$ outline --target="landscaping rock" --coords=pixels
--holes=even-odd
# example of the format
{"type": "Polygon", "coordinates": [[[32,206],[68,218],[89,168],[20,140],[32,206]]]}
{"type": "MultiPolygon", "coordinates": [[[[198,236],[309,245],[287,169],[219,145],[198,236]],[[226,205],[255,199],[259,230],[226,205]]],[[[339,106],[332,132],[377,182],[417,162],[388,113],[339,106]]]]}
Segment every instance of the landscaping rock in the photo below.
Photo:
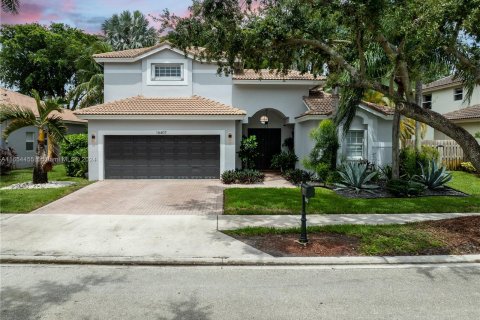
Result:
{"type": "Polygon", "coordinates": [[[11,185],[1,188],[1,190],[7,190],[28,189],[37,189],[56,188],[67,187],[76,184],[75,182],[67,181],[51,181],[45,184],[34,184],[31,182],[27,182],[19,183],[11,185]]]}

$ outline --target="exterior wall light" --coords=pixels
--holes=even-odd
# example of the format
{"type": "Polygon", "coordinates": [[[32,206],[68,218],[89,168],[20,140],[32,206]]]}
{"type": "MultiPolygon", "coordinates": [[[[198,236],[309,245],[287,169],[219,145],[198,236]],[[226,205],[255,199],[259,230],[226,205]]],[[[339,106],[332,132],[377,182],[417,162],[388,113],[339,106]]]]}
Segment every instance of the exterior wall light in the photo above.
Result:
{"type": "Polygon", "coordinates": [[[269,120],[268,116],[264,115],[260,117],[260,121],[263,125],[267,125],[269,121],[269,120]]]}

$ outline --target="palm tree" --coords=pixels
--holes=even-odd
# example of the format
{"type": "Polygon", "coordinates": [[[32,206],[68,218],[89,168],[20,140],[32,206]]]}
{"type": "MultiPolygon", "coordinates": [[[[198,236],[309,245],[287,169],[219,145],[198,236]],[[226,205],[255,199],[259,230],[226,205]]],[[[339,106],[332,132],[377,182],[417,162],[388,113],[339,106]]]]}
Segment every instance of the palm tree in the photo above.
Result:
{"type": "Polygon", "coordinates": [[[102,41],[97,41],[85,50],[76,60],[77,76],[78,85],[69,92],[68,96],[69,100],[73,101],[72,109],[81,108],[103,103],[104,91],[104,78],[103,67],[92,58],[94,54],[102,53],[112,51],[112,49],[110,45],[102,41]]]}
{"type": "Polygon", "coordinates": [[[112,46],[115,51],[122,50],[139,48],[153,46],[157,41],[158,35],[156,31],[153,27],[149,27],[149,22],[139,10],[133,12],[133,14],[128,11],[124,11],[119,15],[115,14],[109,19],[105,20],[102,26],[102,30],[106,38],[106,42],[112,46]]]}
{"type": "Polygon", "coordinates": [[[18,14],[18,9],[20,5],[19,0],[1,0],[1,4],[2,10],[3,11],[7,13],[18,14]]]}
{"type": "MultiPolygon", "coordinates": [[[[406,144],[406,140],[412,139],[413,137],[417,135],[417,121],[409,118],[402,118],[400,124],[400,138],[403,148],[406,144]]],[[[380,105],[394,107],[394,103],[387,97],[381,93],[374,90],[368,90],[364,93],[363,100],[380,105]]],[[[427,127],[425,123],[421,123],[419,128],[420,134],[420,138],[422,139],[426,136],[427,127]]]]}
{"type": "Polygon", "coordinates": [[[406,142],[414,137],[418,137],[417,136],[418,133],[420,134],[420,141],[425,138],[426,133],[427,129],[427,125],[423,123],[421,123],[420,128],[420,132],[418,132],[417,131],[417,124],[418,122],[412,119],[408,118],[404,118],[401,120],[400,127],[400,139],[402,143],[402,147],[406,147],[406,142]]]}
{"type": "Polygon", "coordinates": [[[371,89],[364,92],[363,100],[380,105],[385,106],[394,107],[394,103],[387,97],[383,94],[377,91],[371,89]]]}
{"type": "Polygon", "coordinates": [[[0,122],[8,121],[3,133],[3,137],[7,138],[12,132],[25,127],[33,126],[37,128],[38,132],[36,154],[33,171],[33,184],[48,183],[48,172],[53,168],[53,159],[55,152],[55,147],[64,137],[66,133],[66,128],[59,114],[63,111],[58,99],[47,99],[42,101],[37,91],[33,90],[32,94],[36,101],[38,113],[38,118],[32,110],[13,105],[2,105],[0,109],[0,122]],[[48,142],[47,151],[45,147],[47,139],[48,142]]]}

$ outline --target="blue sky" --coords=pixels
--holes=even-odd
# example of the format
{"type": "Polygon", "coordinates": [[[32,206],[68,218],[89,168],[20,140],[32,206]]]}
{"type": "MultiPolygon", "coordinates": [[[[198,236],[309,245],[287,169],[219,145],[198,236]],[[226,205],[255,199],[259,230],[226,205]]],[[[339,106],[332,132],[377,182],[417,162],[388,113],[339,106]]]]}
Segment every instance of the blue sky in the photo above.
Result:
{"type": "Polygon", "coordinates": [[[0,18],[1,24],[18,24],[36,22],[47,25],[53,22],[61,22],[84,30],[91,33],[99,33],[101,24],[106,19],[115,13],[119,13],[124,10],[139,10],[146,15],[150,14],[156,16],[167,8],[171,11],[179,15],[186,15],[188,12],[188,7],[191,3],[191,0],[140,0],[138,1],[130,0],[31,0],[20,0],[21,5],[19,14],[15,15],[7,14],[2,12],[0,18]]]}

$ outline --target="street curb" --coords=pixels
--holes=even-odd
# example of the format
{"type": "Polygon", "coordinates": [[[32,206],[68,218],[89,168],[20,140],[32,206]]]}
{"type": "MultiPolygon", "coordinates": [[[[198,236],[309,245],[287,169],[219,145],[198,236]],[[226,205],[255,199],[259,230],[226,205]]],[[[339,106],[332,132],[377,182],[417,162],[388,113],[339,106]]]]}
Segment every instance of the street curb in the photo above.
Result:
{"type": "Polygon", "coordinates": [[[280,257],[254,258],[250,259],[221,257],[203,258],[176,258],[154,257],[110,257],[102,256],[86,257],[64,256],[34,256],[0,255],[0,263],[5,264],[72,264],[107,265],[145,265],[168,266],[311,266],[360,265],[388,265],[419,264],[480,263],[480,254],[478,255],[448,255],[426,256],[388,256],[382,257],[378,256],[370,257],[280,257]]]}

